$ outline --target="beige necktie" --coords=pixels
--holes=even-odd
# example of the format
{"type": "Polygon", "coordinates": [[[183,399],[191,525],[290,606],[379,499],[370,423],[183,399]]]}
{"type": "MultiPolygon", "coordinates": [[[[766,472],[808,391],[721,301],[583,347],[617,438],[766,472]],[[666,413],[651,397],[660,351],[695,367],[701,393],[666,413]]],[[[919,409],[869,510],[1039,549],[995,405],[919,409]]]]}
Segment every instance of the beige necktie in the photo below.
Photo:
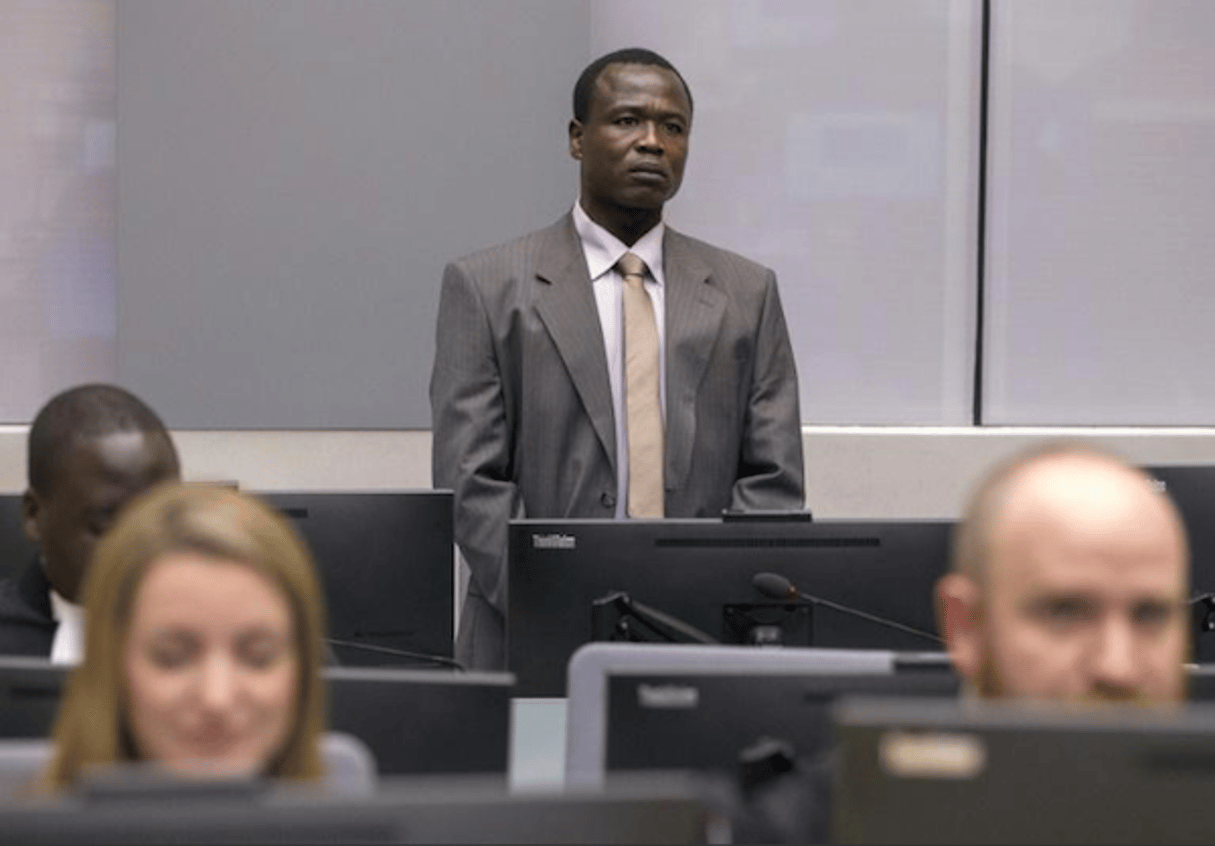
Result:
{"type": "Polygon", "coordinates": [[[625,377],[625,398],[629,459],[627,512],[630,517],[664,517],[663,467],[664,463],[664,438],[659,381],[659,370],[662,360],[653,305],[644,285],[646,265],[640,257],[628,251],[616,264],[623,278],[625,377]]]}

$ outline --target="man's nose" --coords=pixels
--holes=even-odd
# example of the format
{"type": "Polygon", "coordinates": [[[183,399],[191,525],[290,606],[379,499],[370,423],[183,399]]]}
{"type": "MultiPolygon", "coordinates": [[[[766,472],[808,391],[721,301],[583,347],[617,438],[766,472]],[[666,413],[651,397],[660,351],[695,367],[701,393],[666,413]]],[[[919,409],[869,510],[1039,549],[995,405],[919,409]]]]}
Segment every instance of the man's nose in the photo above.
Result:
{"type": "Polygon", "coordinates": [[[1136,640],[1131,621],[1115,618],[1103,622],[1099,630],[1093,669],[1094,683],[1111,690],[1130,691],[1134,689],[1138,676],[1138,670],[1136,654],[1136,640]]]}
{"type": "Polygon", "coordinates": [[[654,121],[644,121],[641,126],[641,133],[638,140],[638,147],[647,151],[660,154],[663,152],[664,148],[662,137],[657,125],[654,121]]]}

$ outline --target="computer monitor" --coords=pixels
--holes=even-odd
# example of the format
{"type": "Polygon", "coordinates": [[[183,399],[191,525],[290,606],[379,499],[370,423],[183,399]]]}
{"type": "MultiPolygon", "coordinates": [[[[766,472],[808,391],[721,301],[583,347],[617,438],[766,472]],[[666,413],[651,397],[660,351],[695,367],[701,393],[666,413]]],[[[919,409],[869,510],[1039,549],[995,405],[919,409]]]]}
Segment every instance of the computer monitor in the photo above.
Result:
{"type": "Polygon", "coordinates": [[[121,781],[87,793],[39,803],[0,805],[0,826],[6,841],[27,844],[263,843],[707,843],[710,818],[695,785],[680,777],[619,780],[598,790],[546,790],[510,791],[504,779],[463,776],[383,779],[374,794],[362,796],[328,794],[301,788],[257,789],[257,785],[137,782],[127,791],[121,781]]]}
{"type": "Polygon", "coordinates": [[[51,664],[47,659],[22,656],[0,656],[0,738],[48,738],[57,712],[63,685],[69,669],[66,665],[51,664]]]}
{"type": "Polygon", "coordinates": [[[328,609],[329,632],[338,661],[350,665],[439,665],[404,653],[452,658],[453,652],[454,585],[452,492],[448,490],[400,490],[396,491],[276,491],[257,494],[285,513],[310,546],[324,587],[328,609]]]}
{"type": "Polygon", "coordinates": [[[380,774],[394,774],[507,772],[509,758],[511,698],[515,679],[510,673],[454,672],[449,670],[353,667],[327,667],[324,672],[329,691],[329,728],[355,735],[371,748],[380,774]]]}
{"type": "Polygon", "coordinates": [[[1175,709],[1149,709],[1133,706],[1073,707],[1005,702],[842,699],[836,705],[837,756],[831,793],[832,843],[1210,843],[1215,823],[1215,706],[1204,704],[1175,709]]]}
{"type": "MultiPolygon", "coordinates": [[[[1142,467],[1175,502],[1185,525],[1189,543],[1191,563],[1191,596],[1200,597],[1215,594],[1215,465],[1151,465],[1142,467]]],[[[1195,660],[1201,662],[1215,662],[1215,601],[1198,600],[1192,605],[1195,660]]]]}
{"type": "MultiPolygon", "coordinates": [[[[328,728],[357,736],[372,751],[380,774],[507,772],[509,756],[510,710],[514,679],[509,673],[455,672],[449,670],[357,667],[323,667],[329,697],[328,728]]],[[[42,659],[0,655],[0,738],[48,738],[57,712],[68,668],[42,659]]]]}
{"type": "Polygon", "coordinates": [[[905,650],[938,649],[932,595],[935,582],[947,567],[951,521],[916,520],[896,521],[606,520],[511,520],[508,577],[507,647],[508,669],[517,676],[517,696],[564,696],[566,666],[575,649],[587,641],[612,637],[596,630],[595,601],[623,591],[633,602],[674,617],[722,642],[746,643],[748,632],[764,627],[782,629],[786,645],[905,650]],[[819,604],[768,599],[752,583],[756,575],[767,571],[788,579],[800,592],[879,618],[887,624],[819,604]],[[911,635],[897,626],[922,630],[926,635],[911,635]]]}
{"type": "MultiPolygon", "coordinates": [[[[314,556],[326,596],[332,652],[343,665],[442,665],[406,653],[452,659],[454,638],[454,560],[452,492],[442,489],[379,491],[290,491],[254,492],[284,513],[306,540],[314,556]]],[[[0,577],[15,575],[33,559],[35,551],[23,534],[20,494],[0,495],[0,577]]]]}
{"type": "Polygon", "coordinates": [[[592,643],[580,647],[570,662],[567,713],[566,784],[600,784],[610,771],[689,768],[736,772],[743,751],[766,739],[779,741],[801,761],[817,760],[830,751],[832,730],[830,704],[839,694],[855,693],[956,696],[960,683],[945,660],[930,664],[917,654],[912,662],[896,660],[901,654],[883,650],[813,648],[592,643]]]}
{"type": "Polygon", "coordinates": [[[1215,702],[1215,664],[1207,663],[1187,664],[1187,691],[1189,700],[1197,702],[1215,702]]]}

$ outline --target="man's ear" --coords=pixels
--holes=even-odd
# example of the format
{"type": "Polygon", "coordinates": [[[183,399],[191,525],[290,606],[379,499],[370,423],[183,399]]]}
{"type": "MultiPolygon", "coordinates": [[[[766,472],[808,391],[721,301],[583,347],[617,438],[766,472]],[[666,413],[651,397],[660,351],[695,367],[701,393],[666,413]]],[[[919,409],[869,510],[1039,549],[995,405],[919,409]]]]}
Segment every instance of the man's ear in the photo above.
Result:
{"type": "Polygon", "coordinates": [[[971,577],[958,573],[950,573],[939,579],[936,588],[936,594],[938,625],[945,639],[948,652],[957,674],[971,680],[977,675],[982,663],[984,649],[981,622],[980,587],[971,577]]]}
{"type": "Polygon", "coordinates": [[[23,527],[27,538],[36,546],[41,546],[40,539],[40,533],[38,525],[38,516],[42,506],[36,493],[32,489],[28,489],[23,493],[22,506],[22,513],[23,527]]]}
{"type": "Polygon", "coordinates": [[[584,129],[582,124],[576,119],[571,119],[568,127],[569,143],[569,150],[571,157],[577,160],[582,160],[582,140],[584,129]]]}

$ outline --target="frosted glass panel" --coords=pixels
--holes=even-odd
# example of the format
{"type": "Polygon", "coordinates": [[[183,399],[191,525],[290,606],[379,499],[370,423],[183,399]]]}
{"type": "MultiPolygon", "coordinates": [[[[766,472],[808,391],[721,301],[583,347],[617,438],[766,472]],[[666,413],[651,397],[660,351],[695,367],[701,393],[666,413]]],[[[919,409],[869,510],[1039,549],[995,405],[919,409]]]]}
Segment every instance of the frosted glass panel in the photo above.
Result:
{"type": "Polygon", "coordinates": [[[684,186],[667,211],[670,224],[688,233],[741,252],[777,270],[801,376],[802,417],[809,424],[963,424],[971,422],[974,335],[980,3],[943,0],[668,0],[601,0],[591,6],[591,46],[595,55],[623,46],[644,45],[665,54],[684,73],[695,98],[694,126],[684,186]]]}
{"type": "Polygon", "coordinates": [[[118,234],[121,256],[119,373],[176,428],[429,428],[428,388],[442,267],[452,258],[551,223],[569,208],[578,185],[575,164],[568,156],[569,90],[587,58],[586,0],[358,0],[124,0],[119,5],[118,234]]]}
{"type": "Polygon", "coordinates": [[[114,379],[116,306],[114,227],[114,8],[112,0],[93,2],[47,2],[43,0],[4,0],[0,5],[0,370],[0,422],[27,423],[50,395],[74,383],[114,379]]]}
{"type": "Polygon", "coordinates": [[[1215,266],[1215,53],[1215,4],[1204,0],[1017,0],[994,3],[989,176],[989,224],[984,366],[984,422],[998,424],[1210,424],[1215,418],[1215,390],[1211,375],[1215,354],[1215,291],[1211,268],[1215,266]]]}

